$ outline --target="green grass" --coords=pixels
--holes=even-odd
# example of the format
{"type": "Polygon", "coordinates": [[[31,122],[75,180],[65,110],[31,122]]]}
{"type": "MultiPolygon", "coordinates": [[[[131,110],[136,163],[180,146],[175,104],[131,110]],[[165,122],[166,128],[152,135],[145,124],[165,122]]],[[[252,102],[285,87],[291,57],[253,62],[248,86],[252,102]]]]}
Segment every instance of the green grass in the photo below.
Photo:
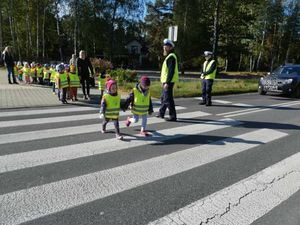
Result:
{"type": "MultiPolygon", "coordinates": [[[[231,79],[229,80],[215,80],[213,87],[213,95],[237,94],[240,93],[256,92],[258,84],[258,79],[231,79]]],[[[201,85],[200,81],[196,81],[180,82],[175,84],[174,91],[174,96],[178,98],[179,97],[196,97],[201,95],[201,85]]],[[[160,82],[156,81],[151,83],[150,92],[151,90],[151,96],[155,98],[160,98],[162,89],[160,82]]],[[[129,92],[135,85],[135,83],[126,83],[118,88],[123,92],[129,92]]]]}

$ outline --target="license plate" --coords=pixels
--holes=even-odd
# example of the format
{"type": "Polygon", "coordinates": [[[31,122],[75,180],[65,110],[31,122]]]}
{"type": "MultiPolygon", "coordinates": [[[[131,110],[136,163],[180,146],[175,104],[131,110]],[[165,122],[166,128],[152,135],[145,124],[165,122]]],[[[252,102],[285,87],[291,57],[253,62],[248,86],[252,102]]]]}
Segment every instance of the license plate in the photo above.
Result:
{"type": "Polygon", "coordinates": [[[264,89],[271,90],[278,90],[278,86],[274,85],[268,85],[264,87],[266,88],[264,89]]]}

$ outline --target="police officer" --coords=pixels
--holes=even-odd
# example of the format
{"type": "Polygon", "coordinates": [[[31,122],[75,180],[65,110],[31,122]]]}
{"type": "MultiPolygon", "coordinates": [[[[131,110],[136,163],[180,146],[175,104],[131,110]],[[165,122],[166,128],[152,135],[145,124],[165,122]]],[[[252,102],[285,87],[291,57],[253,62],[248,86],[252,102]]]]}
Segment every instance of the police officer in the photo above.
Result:
{"type": "Polygon", "coordinates": [[[217,69],[216,62],[213,58],[213,53],[209,51],[205,51],[204,53],[205,61],[203,65],[201,76],[202,84],[202,102],[198,103],[201,105],[211,106],[212,105],[211,96],[213,83],[215,78],[217,69]]]}
{"type": "Polygon", "coordinates": [[[174,49],[175,45],[172,41],[168,39],[164,39],[163,44],[164,56],[166,56],[165,60],[164,60],[161,71],[161,81],[163,88],[161,99],[161,106],[159,110],[159,115],[158,113],[157,117],[162,118],[164,118],[167,107],[169,111],[169,118],[166,119],[166,121],[177,121],[177,117],[176,113],[174,100],[173,95],[173,91],[174,83],[178,81],[179,79],[178,66],[178,62],[176,54],[174,53],[174,49]]]}

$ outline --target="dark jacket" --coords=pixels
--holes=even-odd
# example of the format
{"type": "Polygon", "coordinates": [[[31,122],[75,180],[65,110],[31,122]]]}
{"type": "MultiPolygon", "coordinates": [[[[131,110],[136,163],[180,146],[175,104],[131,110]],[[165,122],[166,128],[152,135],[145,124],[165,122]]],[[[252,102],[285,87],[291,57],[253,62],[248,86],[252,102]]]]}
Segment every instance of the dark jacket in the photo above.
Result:
{"type": "Polygon", "coordinates": [[[94,73],[92,65],[89,59],[90,58],[85,58],[84,60],[80,58],[78,58],[77,61],[78,75],[85,79],[87,79],[88,78],[90,73],[93,75],[94,75],[94,73]]]}
{"type": "Polygon", "coordinates": [[[4,61],[6,66],[9,67],[13,67],[14,65],[14,60],[12,54],[10,54],[6,51],[4,54],[4,61]]]}
{"type": "MultiPolygon", "coordinates": [[[[129,95],[125,101],[124,106],[124,110],[128,109],[129,105],[132,105],[134,100],[134,92],[132,91],[129,95]]],[[[136,87],[139,92],[143,93],[143,95],[146,95],[148,91],[146,91],[142,90],[142,89],[139,84],[140,83],[136,84],[136,87]]],[[[150,101],[148,111],[149,115],[151,113],[153,113],[153,107],[151,99],[151,98],[150,96],[150,101]]]]}

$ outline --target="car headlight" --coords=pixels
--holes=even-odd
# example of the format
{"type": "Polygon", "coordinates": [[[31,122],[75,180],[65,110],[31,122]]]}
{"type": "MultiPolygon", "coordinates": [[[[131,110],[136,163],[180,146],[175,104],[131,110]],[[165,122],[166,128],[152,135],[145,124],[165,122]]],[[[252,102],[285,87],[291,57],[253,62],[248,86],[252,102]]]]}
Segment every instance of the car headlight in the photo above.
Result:
{"type": "Polygon", "coordinates": [[[288,79],[284,81],[286,82],[284,83],[289,84],[293,82],[293,79],[288,79]]]}
{"type": "Polygon", "coordinates": [[[262,81],[264,78],[265,77],[261,77],[260,80],[262,81]]]}

